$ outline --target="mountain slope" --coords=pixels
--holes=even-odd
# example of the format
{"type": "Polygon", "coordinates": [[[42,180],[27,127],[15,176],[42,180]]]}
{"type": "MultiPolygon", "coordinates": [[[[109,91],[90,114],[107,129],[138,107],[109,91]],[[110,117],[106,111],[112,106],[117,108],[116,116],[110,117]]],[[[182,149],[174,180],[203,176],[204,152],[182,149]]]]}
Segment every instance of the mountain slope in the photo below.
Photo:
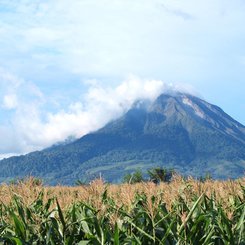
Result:
{"type": "Polygon", "coordinates": [[[87,135],[69,144],[55,146],[39,152],[34,152],[24,156],[14,157],[0,161],[0,177],[2,181],[17,176],[22,176],[29,174],[45,178],[47,183],[56,184],[56,183],[71,184],[78,179],[91,179],[101,174],[109,181],[119,181],[124,174],[138,168],[145,170],[154,166],[160,166],[173,167],[178,171],[184,174],[199,176],[209,171],[216,178],[235,178],[243,175],[245,171],[245,127],[230,117],[219,108],[191,95],[177,93],[175,94],[162,94],[152,103],[138,102],[122,117],[108,124],[103,128],[93,133],[87,135]]]}

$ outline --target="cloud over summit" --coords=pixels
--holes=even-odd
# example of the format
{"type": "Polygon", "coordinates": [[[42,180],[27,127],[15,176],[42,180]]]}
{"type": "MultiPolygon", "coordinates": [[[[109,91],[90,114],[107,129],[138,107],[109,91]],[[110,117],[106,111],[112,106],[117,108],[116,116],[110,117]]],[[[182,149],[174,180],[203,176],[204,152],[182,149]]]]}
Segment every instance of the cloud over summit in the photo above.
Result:
{"type": "Polygon", "coordinates": [[[14,77],[17,82],[11,84],[13,77],[9,76],[6,80],[10,79],[9,86],[5,87],[6,94],[1,94],[2,107],[6,110],[11,110],[12,116],[10,122],[0,125],[0,130],[4,131],[8,136],[8,144],[5,143],[0,146],[0,153],[24,153],[45,148],[57,142],[65,140],[68,136],[80,137],[103,126],[109,121],[119,117],[131,107],[136,100],[142,99],[153,100],[161,93],[170,89],[175,89],[173,85],[169,85],[159,80],[146,80],[131,76],[120,84],[114,87],[102,85],[99,81],[88,82],[89,86],[87,92],[85,92],[80,100],[71,101],[67,108],[61,109],[53,112],[48,110],[49,102],[49,98],[45,96],[39,88],[31,83],[21,80],[20,84],[18,78],[14,77]],[[14,91],[14,94],[8,94],[9,91],[14,91]],[[21,95],[24,91],[25,96],[21,95]]]}

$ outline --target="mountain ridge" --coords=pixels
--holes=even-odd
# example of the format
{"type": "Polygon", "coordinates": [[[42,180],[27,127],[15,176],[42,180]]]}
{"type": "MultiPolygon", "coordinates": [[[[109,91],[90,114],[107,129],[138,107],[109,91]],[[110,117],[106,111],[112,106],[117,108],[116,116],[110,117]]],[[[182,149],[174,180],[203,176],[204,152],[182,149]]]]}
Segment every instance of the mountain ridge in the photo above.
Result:
{"type": "Polygon", "coordinates": [[[124,174],[138,168],[144,171],[153,166],[173,167],[179,172],[186,175],[200,176],[206,171],[212,172],[214,178],[234,178],[242,176],[245,171],[245,127],[227,114],[220,108],[192,95],[184,93],[176,93],[174,94],[161,94],[154,102],[144,101],[138,101],[120,118],[110,122],[102,128],[70,143],[59,145],[18,157],[14,157],[0,161],[0,181],[17,176],[23,176],[28,173],[45,179],[46,183],[55,184],[59,183],[72,184],[78,179],[89,180],[101,174],[107,180],[118,183],[124,174]]]}

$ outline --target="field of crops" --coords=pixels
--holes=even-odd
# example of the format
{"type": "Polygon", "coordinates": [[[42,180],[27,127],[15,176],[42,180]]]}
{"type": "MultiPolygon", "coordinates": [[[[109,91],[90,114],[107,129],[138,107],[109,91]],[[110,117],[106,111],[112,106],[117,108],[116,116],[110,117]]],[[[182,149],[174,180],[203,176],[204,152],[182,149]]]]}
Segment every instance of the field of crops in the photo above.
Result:
{"type": "Polygon", "coordinates": [[[0,186],[0,244],[113,244],[245,244],[245,178],[234,181],[217,181],[209,180],[202,182],[191,179],[184,179],[177,176],[169,183],[162,183],[158,185],[149,182],[134,184],[109,185],[98,179],[88,185],[72,187],[59,186],[55,187],[44,187],[31,178],[16,184],[0,186]]]}

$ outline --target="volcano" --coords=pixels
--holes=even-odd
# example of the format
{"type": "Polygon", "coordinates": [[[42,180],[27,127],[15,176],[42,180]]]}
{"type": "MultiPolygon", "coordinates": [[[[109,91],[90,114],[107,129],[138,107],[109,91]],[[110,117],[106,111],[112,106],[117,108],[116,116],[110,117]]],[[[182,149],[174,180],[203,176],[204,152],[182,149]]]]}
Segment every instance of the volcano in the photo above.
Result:
{"type": "Polygon", "coordinates": [[[106,180],[110,182],[120,182],[124,175],[139,168],[144,172],[153,167],[160,167],[173,168],[179,173],[187,176],[191,175],[197,177],[210,173],[213,178],[223,179],[240,177],[244,175],[245,169],[245,127],[228,115],[220,108],[192,95],[184,93],[174,93],[170,94],[162,94],[154,102],[144,101],[138,101],[120,118],[109,123],[97,131],[86,135],[68,144],[59,144],[41,151],[33,152],[23,156],[13,157],[0,161],[0,181],[6,181],[18,177],[29,175],[43,178],[47,184],[73,184],[78,179],[88,181],[101,175],[106,180]]]}

